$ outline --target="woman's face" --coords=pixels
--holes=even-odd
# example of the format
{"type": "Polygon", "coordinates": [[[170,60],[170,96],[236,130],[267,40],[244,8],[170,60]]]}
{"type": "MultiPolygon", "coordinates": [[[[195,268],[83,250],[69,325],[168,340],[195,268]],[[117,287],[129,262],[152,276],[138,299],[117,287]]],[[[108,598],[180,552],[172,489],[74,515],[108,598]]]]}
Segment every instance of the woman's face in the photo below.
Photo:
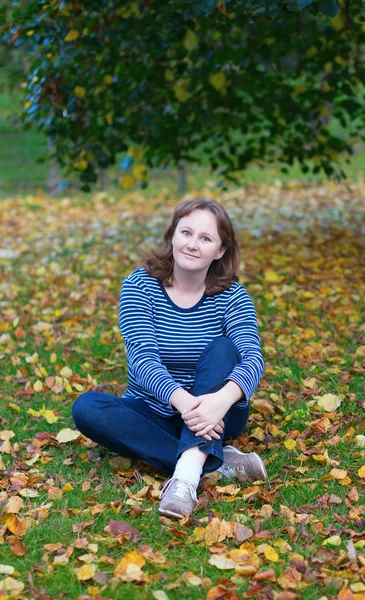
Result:
{"type": "Polygon", "coordinates": [[[217,221],[215,215],[208,210],[195,209],[188,215],[181,218],[176,227],[172,240],[173,255],[175,268],[194,272],[196,271],[207,272],[213,260],[217,260],[223,256],[225,250],[222,247],[222,241],[218,233],[217,226],[217,221]]]}

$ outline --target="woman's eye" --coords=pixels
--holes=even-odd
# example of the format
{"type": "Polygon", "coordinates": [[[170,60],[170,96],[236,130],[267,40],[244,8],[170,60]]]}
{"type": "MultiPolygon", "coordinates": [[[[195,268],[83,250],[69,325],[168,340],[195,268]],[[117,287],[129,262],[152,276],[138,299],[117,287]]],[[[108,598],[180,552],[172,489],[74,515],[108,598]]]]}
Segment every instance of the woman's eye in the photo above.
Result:
{"type": "Polygon", "coordinates": [[[186,235],[190,235],[190,232],[186,230],[185,230],[181,232],[183,233],[181,234],[186,235]]]}
{"type": "Polygon", "coordinates": [[[203,239],[205,241],[210,241],[210,238],[206,237],[208,236],[203,236],[202,240],[203,239]]]}

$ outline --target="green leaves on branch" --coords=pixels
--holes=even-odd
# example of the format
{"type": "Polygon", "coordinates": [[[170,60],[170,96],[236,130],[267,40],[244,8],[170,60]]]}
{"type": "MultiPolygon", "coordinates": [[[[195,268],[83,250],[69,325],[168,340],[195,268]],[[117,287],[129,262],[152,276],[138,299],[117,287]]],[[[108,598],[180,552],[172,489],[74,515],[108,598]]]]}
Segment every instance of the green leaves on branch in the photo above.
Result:
{"type": "Polygon", "coordinates": [[[32,54],[32,66],[25,92],[24,124],[36,126],[50,137],[58,161],[69,171],[77,171],[85,190],[96,181],[99,170],[115,163],[117,155],[132,146],[143,149],[145,166],[156,167],[165,164],[176,165],[182,160],[198,163],[205,159],[214,168],[220,168],[227,179],[253,162],[280,162],[286,165],[298,161],[304,171],[324,172],[329,175],[336,170],[336,157],[345,151],[350,154],[354,141],[364,139],[364,107],[362,83],[365,79],[364,52],[365,39],[364,8],[362,0],[318,1],[299,0],[255,2],[245,0],[197,3],[192,0],[177,0],[173,5],[155,0],[135,2],[111,3],[106,0],[91,4],[59,2],[47,4],[34,0],[24,3],[17,0],[12,24],[17,45],[24,44],[32,54]],[[346,140],[333,134],[328,122],[335,117],[348,132],[346,140]]]}

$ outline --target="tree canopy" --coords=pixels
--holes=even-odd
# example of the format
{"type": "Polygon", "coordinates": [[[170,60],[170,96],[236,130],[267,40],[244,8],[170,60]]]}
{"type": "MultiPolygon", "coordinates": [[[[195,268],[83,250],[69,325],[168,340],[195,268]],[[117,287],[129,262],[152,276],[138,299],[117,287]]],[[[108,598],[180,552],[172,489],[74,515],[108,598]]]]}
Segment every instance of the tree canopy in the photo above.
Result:
{"type": "Polygon", "coordinates": [[[124,188],[146,178],[146,167],[177,164],[182,160],[199,163],[203,155],[228,178],[251,163],[265,161],[292,164],[297,159],[304,171],[325,172],[328,176],[337,171],[336,158],[345,151],[351,154],[354,141],[365,139],[363,127],[365,112],[362,84],[365,80],[365,17],[363,0],[312,0],[236,0],[196,2],[192,0],[148,0],[115,2],[108,0],[95,2],[43,0],[15,0],[2,40],[18,47],[23,45],[33,58],[26,86],[23,120],[26,127],[35,126],[50,138],[58,161],[70,172],[78,171],[84,190],[96,181],[99,169],[114,164],[121,152],[129,154],[123,162],[126,174],[122,180],[124,188]],[[335,117],[347,131],[346,139],[336,136],[327,125],[331,117],[335,117]]]}

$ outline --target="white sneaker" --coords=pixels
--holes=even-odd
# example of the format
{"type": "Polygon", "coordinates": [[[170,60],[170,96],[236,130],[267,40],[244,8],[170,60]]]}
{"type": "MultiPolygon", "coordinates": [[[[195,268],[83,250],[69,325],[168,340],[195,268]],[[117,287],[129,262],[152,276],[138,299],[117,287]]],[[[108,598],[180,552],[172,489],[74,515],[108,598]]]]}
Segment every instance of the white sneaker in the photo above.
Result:
{"type": "Polygon", "coordinates": [[[197,499],[196,490],[192,483],[184,480],[175,478],[173,477],[166,482],[163,487],[160,494],[161,502],[160,501],[159,512],[163,515],[180,519],[187,515],[190,515],[193,511],[195,503],[197,499]]]}
{"type": "Polygon", "coordinates": [[[228,479],[232,479],[236,477],[238,472],[248,477],[247,478],[253,481],[268,479],[266,468],[260,456],[255,453],[244,453],[232,446],[228,445],[223,448],[224,460],[223,464],[217,471],[221,473],[228,479]]]}

